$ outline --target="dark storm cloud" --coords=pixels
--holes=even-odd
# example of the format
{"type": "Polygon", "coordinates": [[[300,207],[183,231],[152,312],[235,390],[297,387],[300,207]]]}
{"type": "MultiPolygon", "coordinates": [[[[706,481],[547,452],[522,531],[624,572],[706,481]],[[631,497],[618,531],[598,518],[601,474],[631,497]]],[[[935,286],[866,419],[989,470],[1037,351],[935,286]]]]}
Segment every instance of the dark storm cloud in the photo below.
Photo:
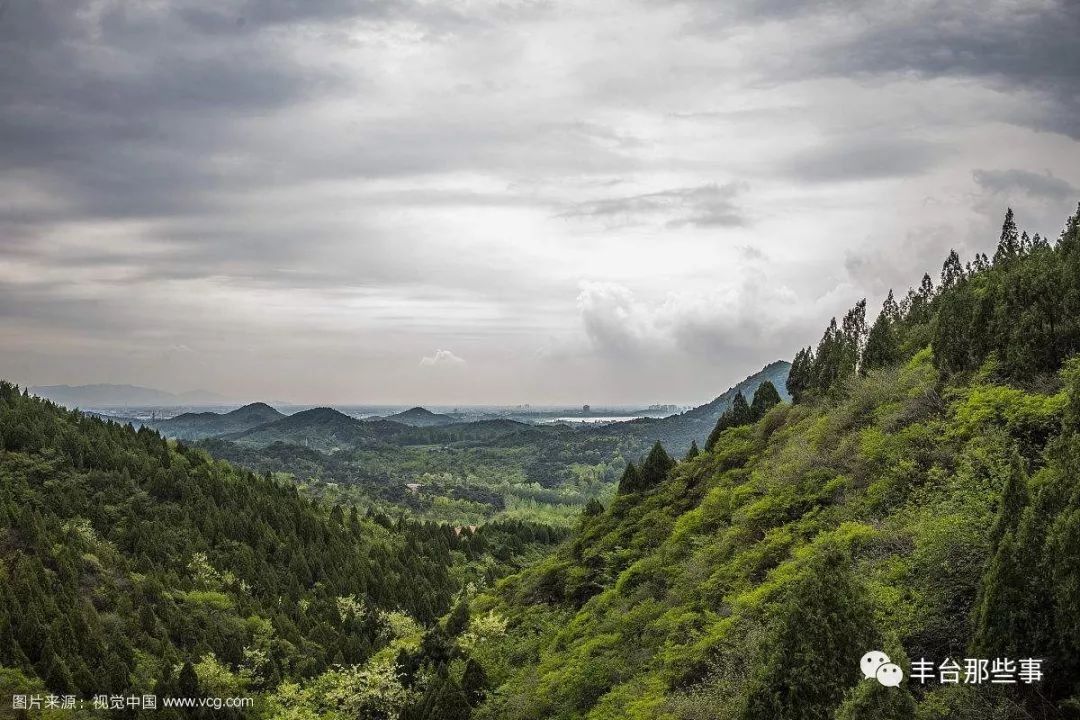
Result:
{"type": "Polygon", "coordinates": [[[1018,192],[1034,198],[1054,200],[1058,201],[1071,199],[1080,196],[1080,192],[1068,182],[1049,173],[1041,174],[1018,169],[1000,170],[978,170],[973,171],[973,178],[980,187],[992,193],[1005,193],[1018,192]]]}
{"type": "Polygon", "coordinates": [[[129,217],[168,215],[213,203],[229,174],[215,169],[207,161],[238,139],[230,123],[247,116],[259,116],[321,92],[338,80],[328,68],[305,68],[290,60],[281,45],[238,35],[223,37],[198,33],[182,18],[184,6],[112,3],[95,15],[90,5],[62,0],[12,0],[0,22],[0,82],[8,98],[0,107],[0,161],[8,172],[30,171],[58,197],[52,213],[42,216],[129,217]]]}
{"type": "Polygon", "coordinates": [[[844,7],[840,13],[849,15],[857,30],[824,43],[817,58],[798,58],[798,64],[841,77],[910,74],[920,77],[957,77],[984,80],[997,85],[1002,92],[1035,93],[1044,102],[1011,119],[1016,122],[1080,138],[1080,12],[1080,3],[1070,0],[1051,2],[966,1],[913,4],[866,2],[844,7]]]}
{"type": "Polygon", "coordinates": [[[559,215],[565,218],[592,218],[623,225],[654,221],[659,218],[668,227],[692,226],[697,227],[735,227],[745,225],[747,221],[735,199],[745,189],[741,183],[728,183],[723,185],[711,184],[696,187],[680,188],[621,197],[615,197],[577,204],[559,215]]]}

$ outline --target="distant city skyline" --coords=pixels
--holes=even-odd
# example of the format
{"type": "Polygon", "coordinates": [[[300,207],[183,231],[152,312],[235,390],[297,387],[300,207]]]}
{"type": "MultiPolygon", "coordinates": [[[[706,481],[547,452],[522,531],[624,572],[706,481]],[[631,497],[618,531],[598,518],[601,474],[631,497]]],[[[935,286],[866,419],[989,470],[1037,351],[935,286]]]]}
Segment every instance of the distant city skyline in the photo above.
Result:
{"type": "Polygon", "coordinates": [[[660,0],[426,2],[229,0],[141,3],[124,0],[8,0],[0,12],[0,376],[27,385],[114,383],[307,404],[477,405],[698,404],[819,337],[827,322],[865,296],[873,316],[890,286],[900,296],[955,248],[964,260],[993,249],[1006,207],[1013,206],[1021,228],[1055,237],[1080,200],[1080,6],[1068,0],[967,0],[945,3],[660,0]]]}

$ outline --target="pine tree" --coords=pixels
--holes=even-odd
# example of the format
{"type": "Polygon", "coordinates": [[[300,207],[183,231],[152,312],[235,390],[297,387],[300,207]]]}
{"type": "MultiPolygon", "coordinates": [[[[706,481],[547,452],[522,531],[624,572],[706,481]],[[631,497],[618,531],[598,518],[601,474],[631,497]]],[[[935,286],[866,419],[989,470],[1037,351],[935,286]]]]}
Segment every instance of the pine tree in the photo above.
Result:
{"type": "Polygon", "coordinates": [[[1019,454],[1014,451],[1010,464],[1010,470],[1001,494],[998,512],[990,531],[990,537],[991,547],[996,549],[997,545],[1007,532],[1015,531],[1020,521],[1021,515],[1030,500],[1027,477],[1023,467],[1023,461],[1019,454]]]}
{"type": "Polygon", "coordinates": [[[864,589],[852,570],[849,555],[836,545],[828,544],[815,550],[787,590],[775,615],[772,638],[766,645],[765,656],[751,682],[747,703],[741,715],[741,720],[828,720],[846,694],[862,677],[857,660],[869,648],[879,647],[879,639],[873,621],[872,610],[864,589]]]}
{"type": "Polygon", "coordinates": [[[909,720],[916,717],[917,705],[913,697],[906,687],[887,687],[872,679],[859,682],[848,694],[836,713],[835,720],[909,720]]]}
{"type": "Polygon", "coordinates": [[[781,397],[773,384],[768,380],[759,385],[754,394],[750,407],[751,412],[751,416],[755,422],[763,417],[771,408],[781,402],[781,397]]]}
{"type": "Polygon", "coordinates": [[[597,498],[593,497],[586,504],[582,513],[584,517],[594,517],[603,514],[604,508],[601,502],[597,498]]]}
{"type": "Polygon", "coordinates": [[[950,250],[949,254],[943,265],[941,273],[941,290],[948,290],[964,279],[964,270],[958,255],[955,250],[950,250]]]}
{"type": "Polygon", "coordinates": [[[657,441],[640,467],[640,478],[643,489],[650,489],[657,486],[663,482],[669,472],[676,464],[663,447],[661,443],[657,441]]]}
{"type": "Polygon", "coordinates": [[[483,700],[489,685],[488,677],[482,666],[475,659],[470,658],[466,664],[462,677],[461,686],[466,700],[471,707],[477,707],[483,700]]]}
{"type": "Polygon", "coordinates": [[[786,384],[788,392],[792,397],[794,402],[800,402],[805,392],[812,388],[812,375],[814,363],[814,356],[811,348],[803,348],[798,351],[792,361],[786,384]]]}
{"type": "Polygon", "coordinates": [[[1027,586],[1024,569],[1019,567],[1017,548],[1011,529],[1000,539],[989,568],[984,576],[976,610],[973,651],[989,657],[1016,655],[1020,653],[1031,653],[1025,647],[1022,611],[1026,606],[1027,586]]]}
{"type": "Polygon", "coordinates": [[[885,368],[896,364],[900,359],[900,349],[894,326],[897,321],[899,312],[890,289],[889,295],[869,332],[861,364],[861,370],[864,374],[872,370],[885,368]]]}
{"type": "Polygon", "coordinates": [[[683,462],[692,460],[697,457],[701,453],[696,443],[696,441],[692,441],[691,445],[685,457],[683,462]]]}
{"type": "Polygon", "coordinates": [[[468,628],[470,621],[469,605],[463,598],[455,606],[453,610],[446,620],[445,629],[447,636],[452,637],[457,637],[468,628]]]}
{"type": "Polygon", "coordinates": [[[201,690],[198,677],[191,662],[185,661],[179,673],[176,684],[178,695],[182,697],[196,698],[201,697],[201,690]]]}
{"type": "Polygon", "coordinates": [[[633,462],[628,462],[621,477],[618,485],[617,494],[624,495],[639,492],[643,487],[641,478],[639,473],[633,462]]]}
{"type": "Polygon", "coordinates": [[[1029,577],[1036,568],[1025,568],[1023,555],[1029,554],[1018,546],[1016,536],[1018,531],[1029,539],[1031,526],[1019,530],[1024,511],[1030,500],[1027,478],[1019,454],[1014,453],[1002,492],[996,517],[990,529],[991,561],[982,581],[976,604],[973,648],[980,652],[1006,654],[1025,652],[1027,629],[1030,618],[1025,617],[1031,595],[1029,577]]]}
{"type": "Polygon", "coordinates": [[[1019,256],[1020,242],[1012,208],[1010,206],[1007,210],[1003,223],[998,245],[993,260],[994,265],[1005,264],[1019,256]]]}
{"type": "Polygon", "coordinates": [[[732,425],[737,426],[744,425],[753,422],[753,416],[749,406],[742,392],[738,392],[735,397],[730,408],[732,425]]]}

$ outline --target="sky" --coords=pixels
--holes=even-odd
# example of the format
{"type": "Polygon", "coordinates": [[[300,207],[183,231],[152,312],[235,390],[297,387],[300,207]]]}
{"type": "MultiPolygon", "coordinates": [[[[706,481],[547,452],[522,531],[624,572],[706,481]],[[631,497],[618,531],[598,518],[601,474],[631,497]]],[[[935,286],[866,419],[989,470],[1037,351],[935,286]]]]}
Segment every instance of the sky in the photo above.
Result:
{"type": "Polygon", "coordinates": [[[873,314],[890,287],[902,294],[928,271],[935,277],[951,247],[965,259],[994,247],[1006,206],[1014,207],[1020,227],[1055,238],[1080,199],[1080,8],[1074,0],[737,0],[721,3],[704,0],[445,0],[0,0],[0,376],[24,384],[132,383],[176,391],[204,389],[238,400],[273,399],[304,403],[505,404],[702,403],[766,364],[815,342],[830,319],[865,296],[873,314]]]}

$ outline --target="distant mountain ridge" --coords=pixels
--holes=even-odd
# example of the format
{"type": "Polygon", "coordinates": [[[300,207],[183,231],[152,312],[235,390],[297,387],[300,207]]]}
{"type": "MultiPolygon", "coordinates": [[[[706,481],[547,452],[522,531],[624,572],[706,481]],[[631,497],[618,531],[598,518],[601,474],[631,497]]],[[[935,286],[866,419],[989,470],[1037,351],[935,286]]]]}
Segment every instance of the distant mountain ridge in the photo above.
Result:
{"type": "Polygon", "coordinates": [[[422,407],[418,406],[383,418],[388,421],[397,422],[416,427],[426,427],[446,425],[454,423],[456,419],[448,415],[435,413],[422,407]]]}
{"type": "Polygon", "coordinates": [[[209,404],[226,402],[226,398],[215,393],[201,390],[196,390],[182,393],[174,393],[153,388],[122,384],[91,384],[87,385],[53,385],[29,387],[29,393],[70,408],[137,406],[199,404],[209,404]]]}
{"type": "Polygon", "coordinates": [[[266,403],[253,403],[228,413],[201,412],[183,414],[167,420],[146,422],[166,436],[186,440],[218,439],[252,447],[265,447],[277,442],[330,452],[351,448],[384,445],[438,445],[454,443],[495,442],[502,444],[526,444],[564,433],[581,433],[587,437],[624,437],[632,442],[631,454],[660,440],[672,453],[682,454],[695,441],[702,445],[719,418],[740,392],[749,400],[762,383],[771,381],[783,398],[787,398],[786,381],[791,364],[785,361],[775,361],[739,382],[711,401],[683,413],[662,418],[645,418],[599,426],[569,428],[564,426],[534,425],[505,419],[459,422],[449,415],[435,413],[418,406],[386,417],[361,420],[329,407],[317,407],[286,416],[266,403]]]}
{"type": "Polygon", "coordinates": [[[195,440],[231,433],[240,432],[287,417],[266,403],[256,402],[226,413],[203,412],[197,413],[185,413],[169,419],[152,423],[155,428],[166,436],[180,439],[195,440]]]}
{"type": "Polygon", "coordinates": [[[599,433],[624,433],[640,440],[647,446],[659,440],[671,453],[683,454],[695,440],[701,446],[723,413],[730,408],[736,396],[741,393],[749,403],[758,386],[770,381],[785,401],[791,399],[785,386],[792,364],[785,361],[774,361],[730,388],[710,402],[679,414],[657,419],[644,418],[602,426],[594,430],[599,433]]]}

